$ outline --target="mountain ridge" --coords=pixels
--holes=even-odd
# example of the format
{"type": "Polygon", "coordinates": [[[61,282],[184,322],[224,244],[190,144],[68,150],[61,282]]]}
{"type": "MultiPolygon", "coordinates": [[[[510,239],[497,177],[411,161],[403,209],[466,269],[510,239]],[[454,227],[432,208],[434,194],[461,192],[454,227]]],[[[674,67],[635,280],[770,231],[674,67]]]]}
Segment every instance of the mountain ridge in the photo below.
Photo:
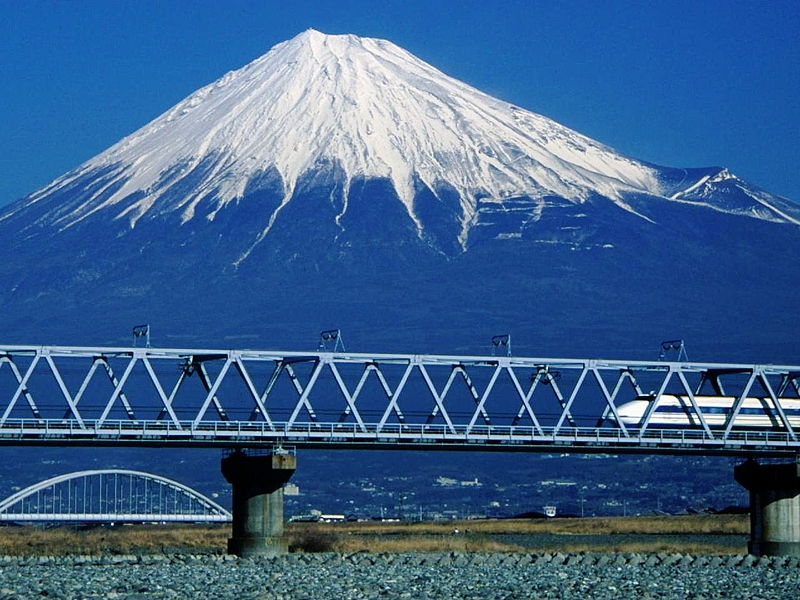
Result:
{"type": "Polygon", "coordinates": [[[35,221],[48,229],[65,230],[104,211],[131,230],[141,221],[178,214],[180,226],[198,217],[212,223],[221,211],[260,191],[268,178],[273,189],[256,216],[260,228],[233,264],[239,265],[270,232],[308,174],[328,167],[334,173],[338,228],[348,210],[352,182],[358,178],[387,179],[415,226],[418,238],[439,239],[437,249],[449,253],[468,250],[470,235],[480,223],[480,205],[502,211],[510,199],[527,197],[529,218],[536,220],[552,195],[580,205],[596,194],[645,220],[652,220],[642,195],[689,203],[749,217],[800,225],[800,207],[744,182],[722,168],[671,169],[624,157],[604,145],[539,115],[487,95],[444,74],[390,42],[351,35],[327,35],[309,29],[247,65],[202,88],[120,142],[0,214],[0,222],[53,197],[60,200],[35,221]],[[417,199],[421,192],[436,201],[459,227],[448,226],[448,235],[427,235],[417,199]]]}

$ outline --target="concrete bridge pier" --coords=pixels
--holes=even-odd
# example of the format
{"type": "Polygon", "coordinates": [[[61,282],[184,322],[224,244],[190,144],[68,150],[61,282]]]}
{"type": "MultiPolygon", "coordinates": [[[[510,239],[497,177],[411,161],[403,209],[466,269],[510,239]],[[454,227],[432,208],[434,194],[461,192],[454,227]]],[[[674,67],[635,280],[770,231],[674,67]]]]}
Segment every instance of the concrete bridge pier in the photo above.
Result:
{"type": "Polygon", "coordinates": [[[751,530],[748,552],[755,555],[781,555],[800,556],[800,463],[760,464],[753,460],[749,460],[735,467],[734,473],[736,481],[747,489],[750,495],[750,520],[751,530]]]}
{"type": "Polygon", "coordinates": [[[296,468],[296,456],[291,454],[272,453],[265,455],[252,455],[238,450],[222,459],[221,466],[223,475],[232,486],[232,536],[228,541],[228,553],[240,556],[272,556],[286,553],[289,549],[284,535],[283,498],[283,485],[291,478],[296,468]]]}

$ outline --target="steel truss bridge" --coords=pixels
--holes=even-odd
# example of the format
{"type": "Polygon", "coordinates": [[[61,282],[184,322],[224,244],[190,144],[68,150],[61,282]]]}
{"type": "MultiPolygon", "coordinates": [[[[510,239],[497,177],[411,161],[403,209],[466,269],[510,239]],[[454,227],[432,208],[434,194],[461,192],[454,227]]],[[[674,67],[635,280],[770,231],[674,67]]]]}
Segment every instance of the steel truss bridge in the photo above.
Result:
{"type": "Polygon", "coordinates": [[[796,456],[799,452],[800,366],[542,358],[233,350],[34,346],[0,346],[0,444],[200,446],[255,447],[311,447],[543,451],[681,453],[780,456],[796,456]],[[678,424],[666,425],[660,410],[669,398],[680,417],[678,424]],[[640,419],[627,416],[631,401],[648,399],[640,419]],[[706,407],[711,397],[717,397],[717,406],[706,407]]]}
{"type": "Polygon", "coordinates": [[[156,475],[137,471],[113,469],[81,471],[65,474],[37,483],[11,495],[0,503],[0,522],[89,522],[93,523],[122,522],[229,522],[232,514],[217,503],[196,491],[176,481],[156,475]]]}

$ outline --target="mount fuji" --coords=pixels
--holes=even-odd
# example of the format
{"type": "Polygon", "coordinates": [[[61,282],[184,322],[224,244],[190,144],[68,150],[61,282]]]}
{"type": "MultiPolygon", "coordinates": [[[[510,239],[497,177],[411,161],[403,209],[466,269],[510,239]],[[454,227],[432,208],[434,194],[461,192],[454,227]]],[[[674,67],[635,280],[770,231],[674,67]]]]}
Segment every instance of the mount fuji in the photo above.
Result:
{"type": "Polygon", "coordinates": [[[318,330],[339,326],[359,350],[482,351],[491,334],[512,332],[518,353],[649,356],[662,338],[682,337],[706,359],[798,360],[796,318],[798,307],[800,205],[745,182],[723,167],[671,168],[633,159],[545,117],[490,96],[448,76],[388,41],[308,31],[278,45],[251,63],[198,90],[144,127],[40,190],[0,210],[0,235],[7,258],[0,267],[0,296],[6,336],[21,342],[122,343],[133,324],[149,322],[159,345],[203,344],[231,346],[310,347],[318,330]]]}

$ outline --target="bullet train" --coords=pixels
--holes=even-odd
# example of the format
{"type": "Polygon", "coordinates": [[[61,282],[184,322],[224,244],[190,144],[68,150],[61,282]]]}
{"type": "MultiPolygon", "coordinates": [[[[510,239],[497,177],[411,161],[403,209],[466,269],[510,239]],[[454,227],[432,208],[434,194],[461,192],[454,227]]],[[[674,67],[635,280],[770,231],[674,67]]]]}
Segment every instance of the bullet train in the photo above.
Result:
{"type": "MultiPolygon", "coordinates": [[[[653,412],[648,425],[667,426],[701,426],[700,422],[695,413],[689,396],[663,394],[653,412]]],[[[771,398],[767,397],[747,397],[742,404],[733,426],[742,428],[755,427],[783,428],[783,424],[771,398]]],[[[707,424],[711,427],[720,427],[724,426],[737,398],[732,396],[695,396],[696,402],[707,424]]],[[[647,409],[655,399],[655,395],[637,396],[634,400],[619,405],[617,409],[621,422],[628,426],[642,426],[647,409]]],[[[793,428],[800,427],[800,398],[778,398],[780,405],[793,428]]]]}

